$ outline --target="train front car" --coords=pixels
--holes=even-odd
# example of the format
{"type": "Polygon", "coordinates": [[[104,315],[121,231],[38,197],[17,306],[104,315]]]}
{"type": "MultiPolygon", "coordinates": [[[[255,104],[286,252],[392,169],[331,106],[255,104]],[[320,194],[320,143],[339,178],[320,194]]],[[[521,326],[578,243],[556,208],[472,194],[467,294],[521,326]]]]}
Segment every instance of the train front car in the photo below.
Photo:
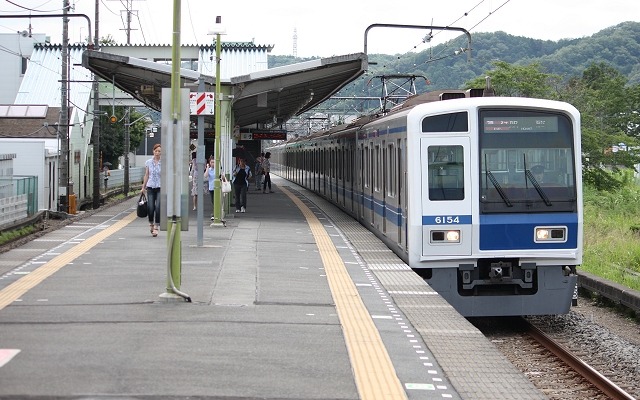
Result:
{"type": "Polygon", "coordinates": [[[431,103],[415,106],[407,116],[409,174],[420,172],[420,183],[413,179],[409,189],[409,265],[464,316],[547,315],[567,313],[571,306],[577,279],[575,272],[582,258],[582,193],[580,147],[580,115],[574,107],[565,103],[538,99],[481,97],[431,103]]]}

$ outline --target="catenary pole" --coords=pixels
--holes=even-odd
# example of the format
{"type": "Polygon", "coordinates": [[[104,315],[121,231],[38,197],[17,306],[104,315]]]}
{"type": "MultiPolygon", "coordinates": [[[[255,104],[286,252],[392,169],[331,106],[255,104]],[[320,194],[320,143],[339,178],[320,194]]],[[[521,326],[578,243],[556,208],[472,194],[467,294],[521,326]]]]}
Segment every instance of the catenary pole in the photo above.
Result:
{"type": "MultiPolygon", "coordinates": [[[[94,109],[92,118],[93,122],[92,134],[93,152],[93,209],[96,209],[100,207],[100,173],[101,168],[100,161],[100,118],[99,89],[98,78],[96,74],[93,74],[92,92],[93,92],[94,109]]],[[[94,50],[99,51],[99,4],[100,0],[95,0],[95,23],[94,46],[94,50]]],[[[89,31],[89,36],[92,34],[89,31]]]]}
{"type": "Polygon", "coordinates": [[[222,198],[221,183],[218,175],[223,173],[221,166],[221,117],[220,98],[221,94],[220,71],[221,39],[221,16],[216,16],[216,22],[217,28],[215,33],[216,37],[216,72],[214,108],[215,126],[215,147],[214,151],[216,174],[216,178],[214,182],[214,220],[213,225],[222,224],[222,198]]]}

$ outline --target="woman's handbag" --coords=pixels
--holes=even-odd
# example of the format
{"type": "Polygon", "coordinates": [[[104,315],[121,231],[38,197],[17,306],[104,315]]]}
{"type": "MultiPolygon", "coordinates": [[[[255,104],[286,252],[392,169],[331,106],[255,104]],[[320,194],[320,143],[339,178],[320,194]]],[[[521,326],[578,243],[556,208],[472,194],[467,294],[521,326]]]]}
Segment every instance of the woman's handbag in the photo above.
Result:
{"type": "Polygon", "coordinates": [[[144,193],[141,193],[138,203],[137,208],[137,216],[141,218],[144,218],[148,216],[147,198],[146,197],[144,193]]]}
{"type": "Polygon", "coordinates": [[[229,193],[232,191],[231,184],[226,178],[227,177],[222,176],[221,179],[221,187],[222,193],[229,193]]]}

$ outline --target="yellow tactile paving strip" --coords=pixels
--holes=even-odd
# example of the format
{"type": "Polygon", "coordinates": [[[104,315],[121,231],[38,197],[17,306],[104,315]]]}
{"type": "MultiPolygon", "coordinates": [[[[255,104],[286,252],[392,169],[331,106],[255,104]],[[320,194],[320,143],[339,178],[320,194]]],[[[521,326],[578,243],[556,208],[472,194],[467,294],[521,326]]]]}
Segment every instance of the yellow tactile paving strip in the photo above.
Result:
{"type": "Polygon", "coordinates": [[[306,219],[316,240],[323,263],[332,295],[343,330],[358,391],[362,400],[377,399],[406,399],[407,397],[402,385],[398,378],[382,340],[353,282],[350,277],[342,260],[322,224],[310,209],[300,200],[284,187],[280,189],[290,198],[302,212],[306,219]]]}
{"type": "Polygon", "coordinates": [[[92,236],[59,255],[0,291],[0,310],[4,309],[8,305],[20,298],[27,292],[64,267],[105,239],[138,218],[135,211],[114,224],[92,236]]]}

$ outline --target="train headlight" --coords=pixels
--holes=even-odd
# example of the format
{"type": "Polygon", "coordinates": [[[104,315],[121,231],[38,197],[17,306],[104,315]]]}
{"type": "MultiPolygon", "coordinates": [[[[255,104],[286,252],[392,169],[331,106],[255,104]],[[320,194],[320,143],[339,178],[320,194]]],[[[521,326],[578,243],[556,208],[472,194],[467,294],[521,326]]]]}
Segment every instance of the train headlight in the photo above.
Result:
{"type": "Polygon", "coordinates": [[[534,241],[538,243],[551,242],[565,242],[567,239],[567,227],[536,227],[535,232],[534,241]]]}
{"type": "Polygon", "coordinates": [[[444,230],[442,231],[431,231],[431,243],[460,243],[460,230],[444,230]]]}

